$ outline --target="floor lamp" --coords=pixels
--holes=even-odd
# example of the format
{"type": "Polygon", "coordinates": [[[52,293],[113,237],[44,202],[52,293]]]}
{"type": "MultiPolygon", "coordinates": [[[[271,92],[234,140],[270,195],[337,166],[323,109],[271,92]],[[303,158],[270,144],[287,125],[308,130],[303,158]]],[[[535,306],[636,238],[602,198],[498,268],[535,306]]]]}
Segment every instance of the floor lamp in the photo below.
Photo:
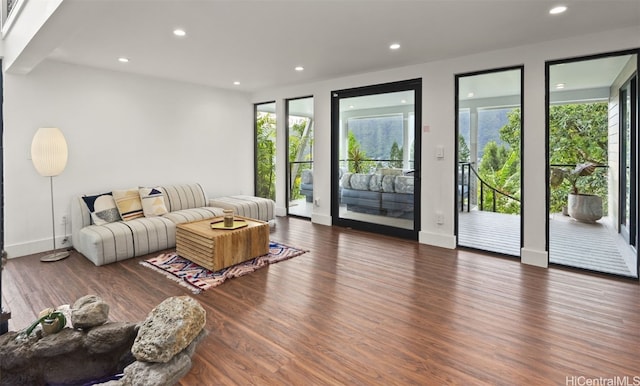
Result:
{"type": "Polygon", "coordinates": [[[37,172],[42,176],[49,177],[50,181],[51,210],[52,216],[53,240],[53,252],[39,259],[44,262],[51,262],[60,260],[69,256],[69,252],[66,251],[56,252],[55,219],[53,192],[53,177],[62,173],[66,166],[68,155],[68,151],[66,141],[62,132],[57,128],[40,128],[34,136],[31,146],[31,154],[32,162],[37,172]]]}

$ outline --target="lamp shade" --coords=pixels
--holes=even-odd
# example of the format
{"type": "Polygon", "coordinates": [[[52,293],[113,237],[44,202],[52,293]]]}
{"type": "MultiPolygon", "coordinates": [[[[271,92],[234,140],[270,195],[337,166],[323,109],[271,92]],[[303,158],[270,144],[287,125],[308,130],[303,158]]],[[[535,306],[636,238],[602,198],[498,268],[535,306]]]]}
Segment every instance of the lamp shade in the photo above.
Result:
{"type": "Polygon", "coordinates": [[[68,156],[68,150],[66,141],[64,136],[60,129],[56,128],[39,128],[33,138],[31,146],[31,156],[33,165],[39,174],[46,177],[59,175],[65,169],[68,156]]]}

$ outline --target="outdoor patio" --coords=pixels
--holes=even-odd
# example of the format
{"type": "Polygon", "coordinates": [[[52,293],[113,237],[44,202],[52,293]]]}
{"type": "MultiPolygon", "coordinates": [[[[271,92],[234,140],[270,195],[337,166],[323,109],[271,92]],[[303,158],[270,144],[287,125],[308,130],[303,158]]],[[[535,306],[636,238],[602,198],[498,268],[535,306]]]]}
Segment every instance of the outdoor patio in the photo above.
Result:
{"type": "MultiPolygon", "coordinates": [[[[549,249],[550,263],[585,269],[629,277],[636,277],[635,267],[636,261],[632,251],[619,240],[619,236],[606,224],[608,219],[604,218],[594,224],[581,223],[560,214],[551,214],[549,223],[550,231],[550,244],[549,249]]],[[[481,211],[459,212],[459,222],[458,241],[460,245],[518,257],[520,256],[520,216],[481,211]]]]}

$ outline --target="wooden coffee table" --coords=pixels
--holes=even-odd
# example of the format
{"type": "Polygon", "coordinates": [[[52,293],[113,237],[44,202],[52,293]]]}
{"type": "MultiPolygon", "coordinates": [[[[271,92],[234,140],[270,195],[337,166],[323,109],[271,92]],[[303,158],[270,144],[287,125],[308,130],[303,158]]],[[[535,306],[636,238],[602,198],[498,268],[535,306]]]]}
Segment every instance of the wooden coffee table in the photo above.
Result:
{"type": "Polygon", "coordinates": [[[211,223],[222,219],[216,218],[180,224],[177,225],[176,238],[176,250],[177,254],[214,272],[259,256],[269,254],[269,226],[267,222],[236,216],[234,218],[243,220],[247,223],[246,227],[231,230],[223,229],[211,229],[211,223]]]}

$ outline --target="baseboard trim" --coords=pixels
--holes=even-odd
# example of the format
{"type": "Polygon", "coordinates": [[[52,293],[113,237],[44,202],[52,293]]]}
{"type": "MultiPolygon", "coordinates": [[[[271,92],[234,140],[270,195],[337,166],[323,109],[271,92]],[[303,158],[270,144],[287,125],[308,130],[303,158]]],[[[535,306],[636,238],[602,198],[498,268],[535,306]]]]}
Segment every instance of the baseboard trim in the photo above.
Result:
{"type": "Polygon", "coordinates": [[[276,207],[275,210],[276,216],[281,217],[285,217],[288,215],[288,211],[286,207],[276,207]]]}
{"type": "Polygon", "coordinates": [[[454,235],[435,233],[430,232],[420,231],[418,237],[419,243],[424,244],[450,249],[456,249],[456,238],[454,235]]]}
{"type": "MultiPolygon", "coordinates": [[[[8,258],[14,258],[44,252],[51,251],[53,247],[52,239],[41,239],[17,244],[5,245],[5,249],[8,258]]],[[[71,234],[66,236],[56,236],[56,247],[58,250],[72,247],[71,238],[71,234]],[[63,244],[62,242],[66,237],[67,241],[63,244]]]]}
{"type": "Polygon", "coordinates": [[[544,268],[548,268],[548,252],[525,248],[521,248],[521,263],[524,264],[536,266],[544,268]]]}
{"type": "Polygon", "coordinates": [[[332,225],[332,217],[329,215],[325,215],[312,213],[311,222],[315,224],[330,226],[332,225]]]}

